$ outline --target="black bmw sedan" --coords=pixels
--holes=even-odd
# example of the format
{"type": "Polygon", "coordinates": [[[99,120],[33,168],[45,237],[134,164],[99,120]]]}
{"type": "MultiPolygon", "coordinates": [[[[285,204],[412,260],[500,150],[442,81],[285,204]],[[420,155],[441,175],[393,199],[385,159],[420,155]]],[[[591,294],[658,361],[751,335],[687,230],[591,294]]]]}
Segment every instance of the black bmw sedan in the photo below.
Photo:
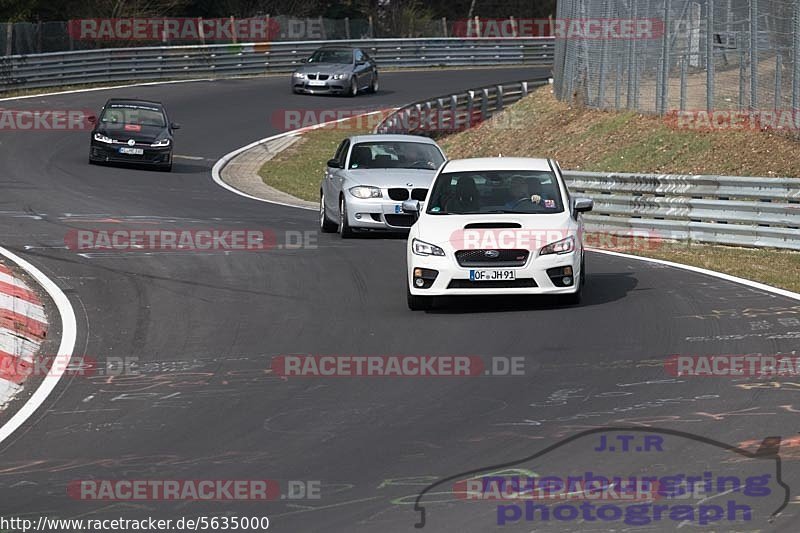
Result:
{"type": "Polygon", "coordinates": [[[109,99],[98,117],[88,117],[95,124],[91,134],[91,144],[89,162],[93,164],[111,162],[137,164],[153,166],[165,171],[172,170],[173,150],[173,132],[181,126],[170,122],[163,105],[157,102],[129,99],[109,99]]]}

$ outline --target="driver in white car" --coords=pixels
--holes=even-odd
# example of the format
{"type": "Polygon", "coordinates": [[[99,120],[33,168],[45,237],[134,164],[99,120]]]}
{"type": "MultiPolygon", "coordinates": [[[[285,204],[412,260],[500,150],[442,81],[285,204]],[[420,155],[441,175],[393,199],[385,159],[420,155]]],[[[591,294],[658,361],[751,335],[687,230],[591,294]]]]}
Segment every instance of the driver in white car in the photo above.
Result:
{"type": "MultiPolygon", "coordinates": [[[[541,194],[530,194],[529,186],[526,179],[519,176],[517,176],[512,178],[510,187],[511,197],[504,207],[507,209],[512,210],[517,207],[522,203],[527,200],[535,204],[541,204],[542,200],[541,194]]],[[[539,183],[532,180],[537,186],[539,183]]]]}

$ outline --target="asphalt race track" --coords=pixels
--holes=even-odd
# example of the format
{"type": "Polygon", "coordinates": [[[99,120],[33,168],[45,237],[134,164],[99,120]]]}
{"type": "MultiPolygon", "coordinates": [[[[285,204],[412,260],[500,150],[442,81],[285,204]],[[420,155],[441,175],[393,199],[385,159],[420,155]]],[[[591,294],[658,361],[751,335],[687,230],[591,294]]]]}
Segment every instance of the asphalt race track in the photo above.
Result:
{"type": "MultiPolygon", "coordinates": [[[[800,383],[739,378],[671,378],[662,363],[670,354],[775,354],[796,351],[800,334],[799,302],[704,275],[624,258],[590,253],[584,303],[573,309],[542,300],[455,301],[428,313],[412,313],[405,307],[403,238],[340,239],[337,235],[317,234],[317,213],[248,200],[214,184],[209,169],[227,152],[276,132],[272,113],[284,109],[342,109],[397,105],[448,91],[538,76],[544,72],[501,69],[384,73],[379,94],[349,99],[291,95],[285,77],[160,85],[32,98],[3,104],[23,109],[97,109],[112,95],[161,100],[182,128],[178,133],[173,173],[87,165],[88,132],[0,132],[0,243],[37,265],[67,293],[78,315],[78,353],[97,357],[137,357],[144,372],[135,377],[65,377],[40,410],[3,445],[0,473],[1,515],[64,518],[268,516],[275,531],[411,532],[421,516],[413,507],[417,494],[435,481],[466,472],[520,460],[581,431],[608,426],[650,426],[688,432],[753,451],[765,437],[782,437],[783,479],[794,492],[800,488],[798,424],[800,383]],[[63,246],[70,229],[167,228],[238,228],[312,232],[318,247],[253,253],[103,253],[79,255],[63,246]],[[525,357],[525,376],[458,378],[281,378],[269,373],[271,357],[282,354],[379,355],[461,355],[525,357]],[[67,485],[76,479],[259,479],[320,481],[321,498],[264,502],[83,501],[67,496],[67,485]]],[[[496,506],[489,502],[463,502],[452,495],[452,482],[425,495],[428,531],[481,532],[497,528],[496,506]]],[[[631,464],[643,459],[617,456],[602,459],[575,443],[550,453],[547,468],[570,465],[631,464]]],[[[686,437],[663,457],[664,468],[700,461],[713,462],[719,451],[686,437]]],[[[796,531],[797,505],[791,501],[774,523],[741,523],[737,531],[796,531]]],[[[565,521],[549,528],[564,531],[609,531],[606,523],[565,521]]],[[[530,531],[538,524],[522,520],[499,530],[530,531]]],[[[627,529],[672,531],[674,522],[627,529]]],[[[730,470],[731,460],[718,459],[718,467],[730,470]]]]}

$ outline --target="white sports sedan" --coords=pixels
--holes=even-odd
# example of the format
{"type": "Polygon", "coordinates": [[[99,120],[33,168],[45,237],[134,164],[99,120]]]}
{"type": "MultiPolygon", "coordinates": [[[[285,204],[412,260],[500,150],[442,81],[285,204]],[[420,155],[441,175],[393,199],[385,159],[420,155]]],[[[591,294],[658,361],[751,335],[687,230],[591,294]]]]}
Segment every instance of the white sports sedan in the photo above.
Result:
{"type": "Polygon", "coordinates": [[[407,292],[409,309],[416,310],[430,308],[433,296],[475,295],[555,294],[572,304],[579,303],[585,276],[581,213],[593,209],[592,199],[571,197],[557,163],[549,159],[501,158],[450,160],[439,169],[423,208],[419,202],[411,199],[403,204],[405,212],[418,214],[418,219],[410,231],[407,250],[407,292]]]}
{"type": "Polygon", "coordinates": [[[319,220],[321,232],[338,232],[344,238],[351,237],[355,231],[375,230],[407,232],[414,221],[414,215],[403,212],[402,207],[404,201],[411,199],[420,201],[424,200],[437,169],[446,159],[439,146],[431,138],[409,135],[358,135],[343,140],[332,159],[328,161],[324,176],[320,185],[319,220]]]}

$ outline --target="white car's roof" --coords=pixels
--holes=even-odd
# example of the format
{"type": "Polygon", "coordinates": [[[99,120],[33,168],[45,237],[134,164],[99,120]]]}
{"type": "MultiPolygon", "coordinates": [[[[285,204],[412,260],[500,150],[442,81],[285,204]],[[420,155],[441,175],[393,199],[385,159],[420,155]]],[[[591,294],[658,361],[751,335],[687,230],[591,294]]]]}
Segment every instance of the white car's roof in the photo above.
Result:
{"type": "Polygon", "coordinates": [[[503,157],[487,158],[458,159],[449,161],[443,170],[443,173],[447,173],[477,171],[508,170],[520,171],[524,170],[543,171],[552,171],[548,159],[538,158],[503,157]]]}
{"type": "Polygon", "coordinates": [[[385,141],[386,142],[414,142],[432,144],[436,145],[435,141],[428,137],[414,135],[392,134],[373,134],[369,135],[360,135],[351,137],[352,144],[367,142],[385,141]]]}

